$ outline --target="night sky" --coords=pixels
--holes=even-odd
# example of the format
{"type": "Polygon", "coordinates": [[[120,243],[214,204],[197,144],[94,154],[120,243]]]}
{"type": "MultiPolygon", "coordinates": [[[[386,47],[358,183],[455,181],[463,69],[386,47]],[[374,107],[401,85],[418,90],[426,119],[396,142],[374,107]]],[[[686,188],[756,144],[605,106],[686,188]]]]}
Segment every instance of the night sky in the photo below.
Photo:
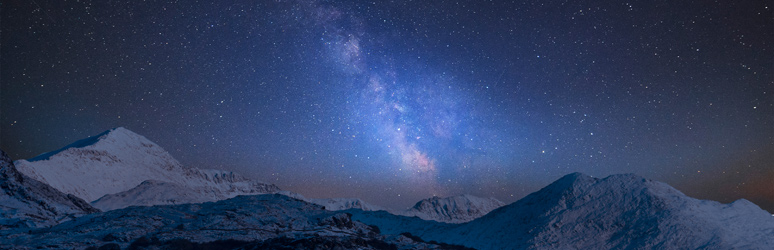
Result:
{"type": "Polygon", "coordinates": [[[30,158],[114,127],[125,127],[161,145],[186,166],[232,170],[310,197],[357,197],[377,205],[401,209],[427,197],[472,194],[512,202],[571,172],[581,172],[599,177],[620,173],[633,173],[667,183],[693,197],[729,202],[743,197],[774,213],[774,7],[769,1],[375,1],[215,1],[211,3],[188,1],[34,1],[3,1],[0,55],[0,147],[15,159],[30,158]]]}

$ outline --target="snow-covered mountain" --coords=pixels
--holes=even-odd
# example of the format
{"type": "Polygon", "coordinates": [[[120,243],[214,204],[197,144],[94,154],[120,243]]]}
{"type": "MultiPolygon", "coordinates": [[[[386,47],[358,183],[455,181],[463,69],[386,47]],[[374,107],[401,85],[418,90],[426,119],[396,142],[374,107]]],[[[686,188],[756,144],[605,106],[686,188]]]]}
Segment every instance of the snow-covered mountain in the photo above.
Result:
{"type": "MultiPolygon", "coordinates": [[[[76,142],[61,149],[27,160],[19,160],[15,162],[19,171],[35,179],[48,184],[62,192],[72,194],[90,202],[106,195],[110,195],[96,204],[100,207],[113,209],[133,205],[173,204],[180,201],[167,199],[163,194],[157,197],[161,200],[153,200],[155,194],[146,191],[161,183],[170,183],[170,187],[185,187],[179,190],[170,190],[171,193],[182,192],[188,194],[181,199],[189,198],[198,202],[219,200],[245,194],[257,194],[277,192],[279,187],[251,180],[232,172],[217,170],[200,169],[183,166],[161,147],[142,136],[126,129],[119,127],[76,142]],[[155,181],[141,186],[143,182],[148,180],[155,181]],[[128,197],[122,202],[116,197],[128,197]],[[138,201],[136,204],[128,201],[138,201]],[[147,197],[141,195],[153,195],[147,197]]],[[[159,190],[164,185],[151,189],[159,190]]]]}
{"type": "Polygon", "coordinates": [[[483,198],[471,195],[460,195],[445,198],[435,197],[430,198],[419,201],[411,208],[403,212],[397,214],[407,216],[415,216],[425,220],[431,220],[449,223],[461,223],[471,221],[485,215],[491,211],[505,205],[503,202],[493,198],[483,198]]]}
{"type": "MultiPolygon", "coordinates": [[[[21,172],[66,193],[72,194],[92,202],[93,206],[104,211],[123,208],[134,205],[145,206],[208,202],[230,198],[238,195],[272,193],[278,192],[279,188],[273,185],[253,181],[232,172],[184,167],[162,148],[144,137],[126,129],[119,127],[73,143],[61,149],[38,156],[28,160],[19,160],[15,162],[21,172]]],[[[466,222],[481,216],[504,204],[496,200],[466,195],[440,199],[436,197],[421,201],[410,210],[393,212],[400,215],[415,216],[424,219],[452,223],[466,222]]],[[[356,198],[307,199],[297,193],[289,196],[324,206],[329,211],[356,209],[368,211],[386,210],[356,198]]]]}
{"type": "Polygon", "coordinates": [[[131,246],[157,247],[163,249],[179,249],[185,246],[191,248],[197,245],[201,248],[216,246],[249,249],[443,249],[448,246],[424,243],[402,235],[382,235],[377,228],[352,220],[349,213],[327,211],[320,206],[277,194],[265,195],[239,196],[231,199],[208,203],[144,207],[132,207],[84,216],[49,228],[39,229],[32,233],[17,233],[0,237],[0,248],[28,249],[45,248],[80,249],[88,247],[116,247],[125,248],[131,246]]]}
{"type": "Polygon", "coordinates": [[[479,249],[697,249],[770,249],[774,244],[774,217],[751,202],[742,200],[727,204],[690,198],[666,184],[645,179],[631,174],[615,175],[600,179],[577,173],[566,176],[546,187],[512,204],[499,208],[480,218],[464,224],[445,224],[391,215],[383,212],[360,212],[350,209],[354,219],[370,225],[376,225],[385,233],[408,232],[423,239],[462,245],[479,249]]]}
{"type": "Polygon", "coordinates": [[[5,229],[49,226],[84,214],[99,212],[85,201],[72,195],[65,194],[45,184],[30,178],[17,171],[11,160],[5,152],[0,150],[0,193],[0,230],[5,229]]]}
{"type": "Polygon", "coordinates": [[[290,191],[283,190],[276,193],[287,196],[304,201],[322,206],[329,211],[339,211],[351,209],[357,209],[365,211],[374,211],[387,210],[383,208],[369,203],[357,198],[307,198],[300,194],[290,191]]]}
{"type": "Polygon", "coordinates": [[[212,182],[205,185],[197,185],[183,184],[153,180],[149,180],[143,181],[140,185],[128,190],[114,194],[108,194],[92,202],[91,205],[104,211],[119,209],[132,206],[173,205],[178,204],[207,202],[221,200],[234,197],[238,195],[274,193],[280,190],[275,186],[249,180],[232,172],[216,170],[202,170],[194,169],[193,171],[197,171],[202,175],[199,177],[212,182]]]}
{"type": "Polygon", "coordinates": [[[418,202],[412,209],[392,214],[358,199],[307,199],[298,194],[279,190],[276,186],[253,181],[231,172],[184,167],[157,145],[123,128],[117,128],[32,159],[17,161],[16,167],[5,154],[0,153],[0,248],[79,248],[109,245],[121,247],[137,244],[173,248],[175,244],[237,244],[246,248],[279,247],[307,248],[317,246],[368,249],[385,248],[443,248],[445,244],[456,244],[479,249],[608,249],[612,248],[655,249],[766,249],[774,244],[774,217],[749,201],[741,200],[729,204],[693,199],[665,184],[629,174],[615,175],[600,179],[577,173],[568,175],[512,204],[503,206],[500,201],[467,195],[444,198],[435,197],[418,202]],[[110,212],[100,213],[79,197],[96,200],[93,205],[110,212]],[[261,193],[282,193],[277,195],[235,196],[261,193]]]}
{"type": "Polygon", "coordinates": [[[326,210],[333,211],[339,211],[352,209],[356,209],[366,211],[385,211],[395,215],[411,217],[417,217],[423,220],[429,220],[447,223],[461,223],[471,221],[484,215],[497,208],[501,207],[505,204],[498,200],[493,198],[483,198],[470,195],[462,195],[443,198],[434,197],[418,201],[415,206],[406,210],[392,210],[371,204],[357,198],[307,198],[300,194],[288,191],[281,191],[277,193],[323,206],[326,210]]]}
{"type": "MultiPolygon", "coordinates": [[[[247,248],[289,248],[396,249],[440,249],[460,247],[446,244],[455,244],[478,249],[734,249],[767,249],[774,244],[774,217],[745,199],[729,204],[693,199],[663,183],[652,181],[633,175],[615,175],[600,179],[577,173],[568,175],[514,203],[496,209],[484,216],[466,223],[450,224],[391,214],[385,211],[364,211],[356,208],[343,211],[328,211],[322,206],[279,194],[240,196],[231,199],[197,204],[137,206],[100,213],[84,214],[94,211],[82,200],[58,192],[15,171],[7,156],[3,155],[0,185],[6,195],[2,197],[3,226],[0,230],[0,248],[28,249],[43,248],[128,247],[132,245],[167,249],[185,246],[211,247],[224,245],[247,248]],[[34,225],[38,228],[18,230],[8,226],[9,222],[15,225],[34,225]],[[54,225],[63,216],[72,220],[54,225]]],[[[167,193],[171,190],[187,190],[175,183],[148,181],[133,190],[138,193],[162,191],[155,200],[185,198],[187,193],[167,193]]],[[[476,198],[462,196],[444,199],[434,198],[419,202],[416,210],[433,211],[438,207],[472,207],[465,202],[476,198]]],[[[356,204],[349,200],[325,204],[356,204]]]]}

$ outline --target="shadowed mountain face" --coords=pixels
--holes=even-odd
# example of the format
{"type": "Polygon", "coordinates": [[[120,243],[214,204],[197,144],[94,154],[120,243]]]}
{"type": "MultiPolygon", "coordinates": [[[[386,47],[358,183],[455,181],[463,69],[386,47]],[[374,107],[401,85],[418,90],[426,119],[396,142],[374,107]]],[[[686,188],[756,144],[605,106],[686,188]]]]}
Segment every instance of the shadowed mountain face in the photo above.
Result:
{"type": "Polygon", "coordinates": [[[13,163],[4,151],[0,150],[0,189],[3,189],[0,193],[0,229],[19,228],[49,226],[82,215],[99,211],[83,200],[75,196],[63,193],[45,184],[24,175],[17,171],[13,163]]]}
{"type": "Polygon", "coordinates": [[[454,225],[436,225],[417,220],[398,218],[382,213],[359,212],[355,214],[354,219],[378,226],[385,232],[407,231],[424,239],[463,245],[479,249],[512,249],[529,248],[546,249],[567,248],[580,249],[643,248],[723,248],[764,249],[774,243],[770,235],[774,234],[774,217],[745,199],[729,204],[693,199],[663,183],[651,181],[635,175],[615,175],[602,179],[576,173],[565,176],[546,187],[512,204],[499,208],[480,218],[464,224],[454,225]]]}

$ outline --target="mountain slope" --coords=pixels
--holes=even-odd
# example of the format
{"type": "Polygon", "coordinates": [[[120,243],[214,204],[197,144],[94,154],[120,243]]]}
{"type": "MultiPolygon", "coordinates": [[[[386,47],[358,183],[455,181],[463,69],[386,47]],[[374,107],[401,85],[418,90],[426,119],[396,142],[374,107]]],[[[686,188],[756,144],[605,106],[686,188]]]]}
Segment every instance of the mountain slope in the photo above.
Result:
{"type": "Polygon", "coordinates": [[[0,193],[0,229],[35,227],[49,226],[61,221],[70,219],[74,217],[98,211],[80,198],[62,193],[52,187],[30,178],[18,172],[8,156],[4,151],[0,150],[0,189],[3,189],[0,193]]]}
{"type": "Polygon", "coordinates": [[[470,221],[485,215],[495,209],[506,205],[499,200],[492,198],[483,198],[470,195],[460,195],[444,198],[434,197],[420,201],[414,206],[398,215],[411,216],[415,216],[425,220],[431,220],[449,223],[461,223],[470,221]]]}
{"type": "MultiPolygon", "coordinates": [[[[206,170],[184,167],[162,148],[144,137],[123,128],[115,128],[95,136],[81,140],[66,147],[28,160],[20,160],[15,162],[20,172],[49,185],[63,192],[72,194],[89,201],[93,201],[103,196],[133,189],[146,180],[155,180],[179,185],[194,190],[202,195],[202,201],[224,199],[243,194],[271,193],[280,190],[276,186],[250,180],[232,172],[216,170],[206,170]]],[[[152,202],[147,198],[135,197],[139,200],[146,200],[145,204],[118,203],[110,205],[101,204],[107,207],[119,208],[125,205],[143,205],[168,204],[164,201],[152,202]]]]}
{"type": "Polygon", "coordinates": [[[170,244],[188,245],[219,241],[223,244],[245,244],[260,249],[267,247],[278,249],[289,246],[296,246],[289,249],[301,249],[319,247],[323,249],[339,247],[343,249],[438,249],[439,246],[415,241],[401,235],[381,235],[377,229],[359,222],[352,221],[348,213],[327,211],[320,206],[285,196],[273,194],[269,195],[239,196],[231,199],[208,203],[144,207],[133,207],[85,216],[45,229],[36,230],[30,233],[20,233],[4,238],[0,237],[0,248],[34,249],[39,247],[50,248],[81,249],[91,246],[96,247],[110,245],[125,248],[132,244],[148,246],[170,244]]]}
{"type": "Polygon", "coordinates": [[[198,203],[216,201],[215,197],[205,196],[193,189],[178,184],[153,180],[146,180],[136,187],[125,191],[114,194],[109,194],[102,197],[91,203],[91,205],[103,211],[119,209],[131,206],[175,205],[175,204],[198,203]]]}
{"type": "Polygon", "coordinates": [[[385,214],[353,211],[353,219],[381,228],[383,232],[392,233],[407,231],[424,239],[455,244],[460,244],[478,249],[609,249],[613,248],[654,249],[696,249],[700,248],[719,249],[763,249],[774,244],[774,217],[750,202],[743,200],[728,204],[692,199],[663,183],[651,181],[634,175],[613,175],[603,179],[599,179],[576,173],[565,176],[548,186],[512,204],[499,208],[480,218],[467,223],[456,225],[438,225],[405,218],[397,218],[385,214]]]}

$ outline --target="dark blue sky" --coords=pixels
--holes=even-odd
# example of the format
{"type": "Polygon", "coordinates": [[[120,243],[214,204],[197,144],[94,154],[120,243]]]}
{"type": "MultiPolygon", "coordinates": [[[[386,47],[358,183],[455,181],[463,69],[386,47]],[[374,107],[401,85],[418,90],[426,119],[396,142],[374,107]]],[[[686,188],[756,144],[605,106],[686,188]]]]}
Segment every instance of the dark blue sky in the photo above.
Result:
{"type": "Polygon", "coordinates": [[[619,173],[634,173],[668,183],[693,197],[730,201],[743,197],[774,211],[774,28],[771,5],[762,1],[627,1],[431,1],[218,1],[211,3],[152,1],[37,1],[2,4],[0,144],[14,159],[29,158],[114,127],[123,126],[161,145],[187,166],[233,170],[311,197],[359,197],[374,204],[401,208],[432,195],[446,196],[467,193],[511,202],[566,174],[578,171],[597,176],[619,173]]]}

